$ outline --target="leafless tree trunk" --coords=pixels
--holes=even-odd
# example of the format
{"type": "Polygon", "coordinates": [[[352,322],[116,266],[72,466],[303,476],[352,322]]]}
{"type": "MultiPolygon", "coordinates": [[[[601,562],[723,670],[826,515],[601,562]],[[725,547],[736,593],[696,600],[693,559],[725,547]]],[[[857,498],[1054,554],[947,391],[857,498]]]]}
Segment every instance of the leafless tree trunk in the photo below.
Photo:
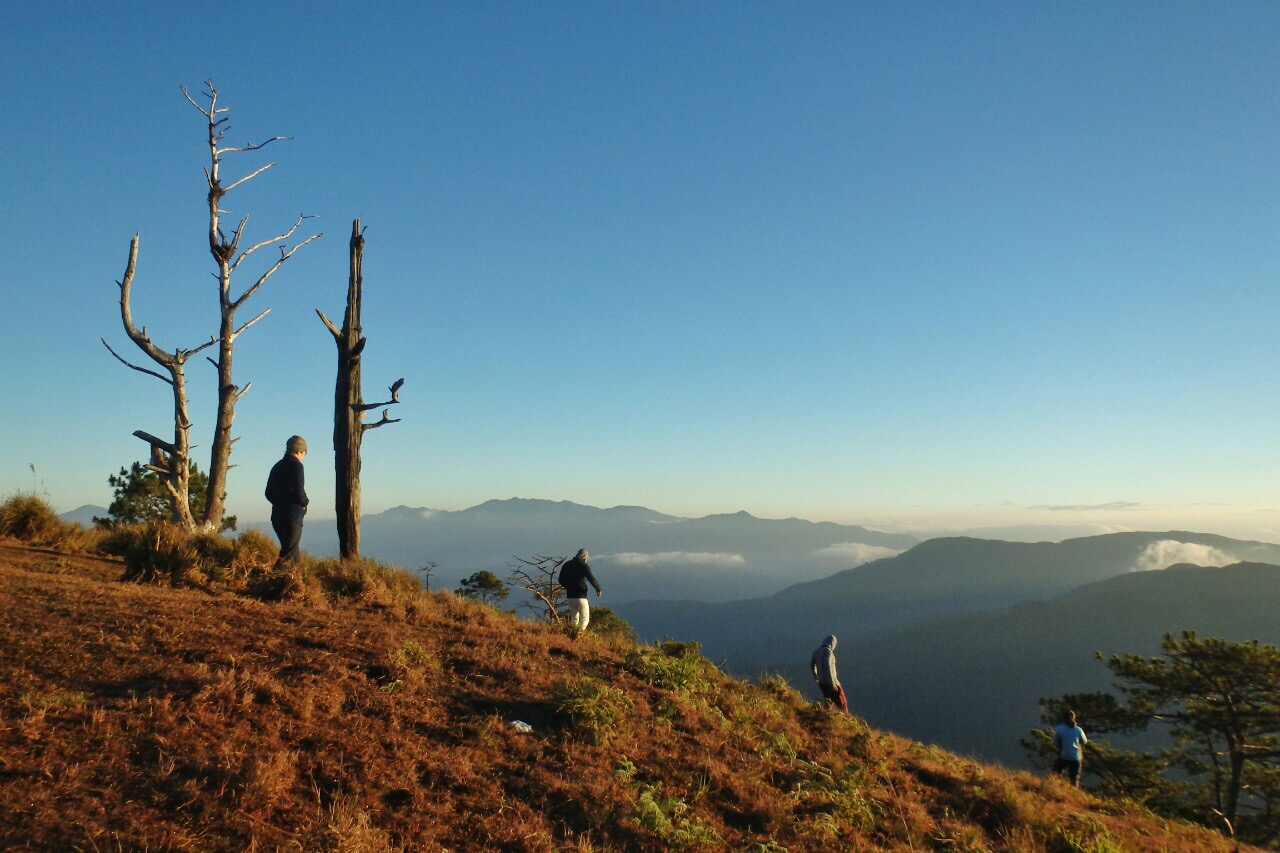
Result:
{"type": "Polygon", "coordinates": [[[207,106],[198,103],[183,86],[182,95],[206,117],[211,166],[206,169],[209,216],[208,235],[210,251],[217,266],[220,318],[218,334],[196,349],[165,352],[154,345],[144,328],[136,329],[131,318],[130,297],[137,259],[138,235],[132,240],[125,278],[120,282],[122,319],[128,335],[149,357],[164,369],[166,375],[131,364],[108,346],[114,356],[128,366],[161,379],[173,386],[175,437],[171,444],[141,431],[134,433],[152,446],[150,468],[163,475],[172,501],[174,520],[190,530],[218,531],[224,514],[227,478],[233,442],[232,427],[237,402],[250,388],[234,385],[232,367],[235,338],[268,313],[268,308],[237,328],[235,313],[264,284],[295,251],[320,236],[316,233],[287,246],[304,218],[301,214],[286,232],[241,249],[241,240],[248,217],[242,217],[229,237],[222,231],[220,201],[228,192],[275,165],[271,162],[224,187],[220,175],[222,159],[227,154],[257,150],[285,136],[237,147],[222,145],[229,109],[217,107],[218,93],[211,81],[206,81],[207,106]],[[217,359],[209,359],[217,371],[217,410],[210,454],[208,491],[203,516],[194,519],[188,501],[190,419],[185,384],[185,362],[190,356],[216,344],[217,359]],[[279,254],[246,290],[235,296],[231,290],[231,277],[240,264],[260,249],[276,245],[279,254]]]}
{"type": "Polygon", "coordinates": [[[171,352],[160,349],[151,339],[145,326],[137,329],[132,317],[131,296],[137,261],[139,237],[136,233],[131,242],[125,274],[119,283],[121,318],[127,335],[147,356],[164,370],[164,374],[133,364],[122,357],[102,338],[105,347],[126,366],[160,379],[170,385],[173,394],[174,438],[169,442],[139,430],[133,434],[151,445],[150,461],[145,467],[162,476],[171,503],[171,520],[185,528],[193,530],[196,526],[189,503],[190,449],[189,436],[191,424],[188,414],[185,368],[187,358],[216,343],[213,339],[193,349],[176,348],[171,352]]]}
{"type": "Polygon", "coordinates": [[[215,531],[219,529],[225,505],[227,480],[233,443],[232,428],[237,402],[249,389],[251,383],[239,388],[233,382],[233,351],[235,338],[269,312],[269,307],[241,326],[236,326],[236,312],[297,250],[322,235],[310,235],[291,246],[287,245],[305,217],[300,215],[286,232],[241,249],[241,240],[248,217],[242,217],[229,237],[220,227],[220,201],[227,193],[275,165],[269,163],[224,187],[220,175],[221,159],[227,154],[257,150],[285,137],[273,137],[261,143],[248,143],[243,147],[223,146],[228,108],[217,108],[218,93],[211,81],[206,81],[207,107],[197,103],[183,86],[184,97],[206,117],[211,166],[207,170],[209,221],[208,232],[209,248],[218,270],[220,319],[217,360],[213,362],[218,374],[217,410],[208,473],[209,478],[205,514],[196,523],[201,529],[215,531]],[[271,246],[277,247],[278,255],[250,286],[237,296],[231,292],[232,275],[242,262],[259,250],[271,246]]]}
{"type": "Polygon", "coordinates": [[[338,328],[317,308],[317,314],[333,336],[337,349],[338,360],[336,381],[333,440],[336,473],[335,498],[340,555],[344,559],[359,558],[361,444],[364,431],[399,421],[390,417],[385,408],[380,420],[369,424],[363,423],[366,411],[398,403],[398,393],[405,379],[399,379],[390,386],[390,401],[368,405],[362,401],[361,381],[361,355],[368,340],[362,336],[361,315],[363,285],[362,268],[364,237],[358,218],[353,223],[350,245],[350,266],[347,301],[342,328],[338,328]]]}

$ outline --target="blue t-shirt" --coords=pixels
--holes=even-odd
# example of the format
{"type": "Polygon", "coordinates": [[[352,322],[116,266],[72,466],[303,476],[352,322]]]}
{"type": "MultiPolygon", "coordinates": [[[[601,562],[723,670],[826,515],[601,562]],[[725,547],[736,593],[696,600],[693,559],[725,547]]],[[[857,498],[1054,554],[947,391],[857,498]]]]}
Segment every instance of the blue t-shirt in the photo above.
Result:
{"type": "Polygon", "coordinates": [[[1087,743],[1087,739],[1082,729],[1078,726],[1072,726],[1065,723],[1060,723],[1055,727],[1053,741],[1058,750],[1059,758],[1070,761],[1080,761],[1082,756],[1082,746],[1087,743]]]}

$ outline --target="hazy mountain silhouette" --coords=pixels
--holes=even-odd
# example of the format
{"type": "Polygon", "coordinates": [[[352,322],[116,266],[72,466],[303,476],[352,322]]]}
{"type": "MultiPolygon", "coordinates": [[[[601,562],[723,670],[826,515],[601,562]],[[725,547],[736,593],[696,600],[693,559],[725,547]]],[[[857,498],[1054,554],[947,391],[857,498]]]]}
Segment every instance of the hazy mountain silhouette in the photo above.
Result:
{"type": "Polygon", "coordinates": [[[943,616],[999,610],[1017,602],[1050,598],[1079,586],[1123,574],[1185,562],[1220,565],[1242,561],[1280,562],[1280,546],[1187,532],[1115,533],[1054,543],[1016,543],[966,538],[931,539],[901,554],[838,573],[823,579],[795,585],[766,598],[718,603],[692,602],[629,602],[616,609],[646,640],[667,636],[701,641],[707,655],[742,675],[792,670],[797,662],[803,663],[824,634],[833,632],[845,642],[877,636],[889,630],[943,616]]]}
{"type": "MultiPolygon", "coordinates": [[[[460,579],[484,568],[505,578],[516,557],[567,556],[586,546],[592,555],[591,563],[606,590],[605,604],[640,598],[720,601],[769,594],[796,582],[822,577],[876,557],[901,551],[920,542],[914,536],[884,533],[857,526],[794,519],[760,519],[743,512],[692,519],[672,516],[638,506],[620,506],[604,509],[570,502],[514,498],[490,501],[461,511],[443,511],[403,506],[363,517],[361,551],[368,556],[414,569],[431,561],[439,565],[430,578],[433,587],[456,586],[460,579]]],[[[336,530],[325,520],[308,520],[302,546],[310,553],[329,554],[337,552],[336,530]]]]}
{"type": "MultiPolygon", "coordinates": [[[[1079,588],[1049,601],[1020,603],[1002,613],[951,618],[912,627],[869,641],[841,643],[838,648],[840,673],[853,707],[873,724],[960,752],[1017,765],[1026,760],[1017,741],[1039,723],[1038,698],[1111,688],[1111,672],[1093,653],[1157,655],[1162,635],[1188,630],[1233,641],[1257,640],[1280,644],[1280,626],[1275,607],[1280,598],[1280,565],[1242,562],[1222,569],[1180,565],[1157,572],[1130,573],[1079,588]]],[[[811,680],[802,666],[790,666],[785,672],[797,686],[811,680]]]]}
{"type": "MultiPolygon", "coordinates": [[[[506,577],[516,557],[567,556],[587,546],[597,575],[606,589],[605,604],[642,598],[721,601],[767,595],[798,582],[819,578],[882,556],[900,552],[921,542],[916,536],[879,532],[859,526],[795,519],[760,519],[745,512],[684,519],[637,506],[618,506],[605,509],[564,501],[515,498],[489,501],[457,512],[401,506],[362,517],[361,553],[411,570],[435,562],[429,582],[433,588],[456,587],[460,580],[481,569],[506,577]]],[[[339,550],[334,520],[309,517],[304,531],[302,549],[314,555],[333,555],[339,550]]],[[[106,517],[105,508],[84,506],[61,517],[90,526],[94,515],[106,517]]],[[[256,526],[271,535],[268,523],[241,524],[241,530],[256,526]]]]}
{"type": "Polygon", "coordinates": [[[59,517],[63,520],[81,525],[85,527],[92,527],[94,518],[108,518],[108,508],[87,504],[65,513],[61,513],[59,517]]]}

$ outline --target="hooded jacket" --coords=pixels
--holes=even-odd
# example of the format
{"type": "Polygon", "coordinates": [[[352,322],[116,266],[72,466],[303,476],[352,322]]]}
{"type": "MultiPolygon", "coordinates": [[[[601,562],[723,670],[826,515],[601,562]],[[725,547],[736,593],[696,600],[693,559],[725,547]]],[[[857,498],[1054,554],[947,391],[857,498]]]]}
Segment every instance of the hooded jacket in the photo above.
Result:
{"type": "Polygon", "coordinates": [[[837,675],[834,651],[837,644],[837,637],[832,634],[824,638],[822,645],[812,653],[810,665],[811,671],[819,685],[834,689],[840,686],[837,675]]]}
{"type": "Polygon", "coordinates": [[[588,582],[600,593],[601,588],[586,560],[578,557],[574,557],[563,564],[559,574],[559,584],[564,587],[566,598],[586,598],[588,594],[588,582]]]}

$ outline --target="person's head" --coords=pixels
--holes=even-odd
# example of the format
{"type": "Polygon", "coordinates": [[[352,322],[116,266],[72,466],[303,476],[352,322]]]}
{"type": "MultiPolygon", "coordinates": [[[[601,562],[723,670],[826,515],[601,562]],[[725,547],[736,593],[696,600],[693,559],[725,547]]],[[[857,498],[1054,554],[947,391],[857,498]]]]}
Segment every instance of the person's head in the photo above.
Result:
{"type": "Polygon", "coordinates": [[[586,548],[581,548],[576,555],[576,559],[586,562],[589,558],[589,554],[586,548]]]}
{"type": "Polygon", "coordinates": [[[824,638],[823,645],[833,650],[836,648],[837,642],[836,634],[829,634],[824,638]]]}
{"type": "Polygon", "coordinates": [[[1070,726],[1076,726],[1076,713],[1072,710],[1069,709],[1064,711],[1063,716],[1063,722],[1070,726]]]}
{"type": "Polygon", "coordinates": [[[293,435],[287,440],[286,447],[286,453],[296,455],[301,458],[307,454],[307,444],[304,438],[298,435],[293,435]]]}

